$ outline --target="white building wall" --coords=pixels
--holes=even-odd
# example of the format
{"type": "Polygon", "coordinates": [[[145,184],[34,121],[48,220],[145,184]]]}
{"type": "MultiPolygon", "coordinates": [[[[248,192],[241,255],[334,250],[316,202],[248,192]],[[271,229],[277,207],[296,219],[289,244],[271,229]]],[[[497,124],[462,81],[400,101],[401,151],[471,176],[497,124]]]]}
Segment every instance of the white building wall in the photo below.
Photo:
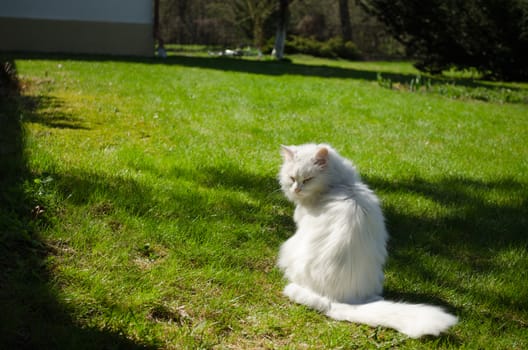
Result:
{"type": "Polygon", "coordinates": [[[0,0],[0,51],[78,53],[147,56],[152,56],[154,52],[153,23],[153,0],[0,0]]]}
{"type": "Polygon", "coordinates": [[[0,17],[43,19],[92,21],[103,22],[142,23],[152,23],[153,13],[153,9],[152,0],[0,0],[0,17]]]}

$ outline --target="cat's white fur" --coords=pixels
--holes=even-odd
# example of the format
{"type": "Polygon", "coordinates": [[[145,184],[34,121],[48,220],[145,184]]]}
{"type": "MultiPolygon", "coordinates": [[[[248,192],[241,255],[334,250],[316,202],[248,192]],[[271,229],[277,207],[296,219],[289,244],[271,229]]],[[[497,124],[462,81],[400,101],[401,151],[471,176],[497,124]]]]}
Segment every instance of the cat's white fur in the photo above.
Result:
{"type": "Polygon", "coordinates": [[[282,146],[283,163],[279,175],[281,187],[287,198],[296,204],[294,219],[298,231],[280,247],[278,265],[289,282],[283,291],[291,300],[317,310],[334,319],[393,328],[415,339],[425,335],[438,335],[457,322],[457,318],[434,306],[383,301],[382,294],[384,277],[383,268],[387,255],[386,244],[388,236],[378,198],[361,180],[357,171],[350,161],[342,157],[329,145],[306,144],[298,146],[282,146]]]}

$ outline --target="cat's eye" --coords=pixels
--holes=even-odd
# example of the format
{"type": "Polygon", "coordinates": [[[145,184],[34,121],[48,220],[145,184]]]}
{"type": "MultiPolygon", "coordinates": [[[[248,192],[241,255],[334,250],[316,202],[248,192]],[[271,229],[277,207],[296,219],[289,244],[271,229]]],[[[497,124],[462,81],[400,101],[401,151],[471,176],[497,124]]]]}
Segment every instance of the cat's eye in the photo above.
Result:
{"type": "Polygon", "coordinates": [[[296,179],[294,177],[290,177],[290,178],[292,182],[296,182],[296,179]]]}
{"type": "Polygon", "coordinates": [[[309,177],[303,180],[303,184],[305,184],[311,180],[313,179],[313,177],[309,177]]]}

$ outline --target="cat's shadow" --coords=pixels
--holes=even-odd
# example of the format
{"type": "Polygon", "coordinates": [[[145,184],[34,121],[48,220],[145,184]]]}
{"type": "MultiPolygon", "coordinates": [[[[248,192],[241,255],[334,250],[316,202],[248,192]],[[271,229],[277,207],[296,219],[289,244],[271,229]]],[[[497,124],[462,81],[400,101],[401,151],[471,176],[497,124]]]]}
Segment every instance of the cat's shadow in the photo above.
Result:
{"type": "Polygon", "coordinates": [[[385,300],[415,304],[426,304],[439,306],[443,308],[452,313],[456,313],[457,309],[452,305],[448,303],[444,300],[432,294],[405,292],[387,287],[383,291],[383,296],[385,300]]]}

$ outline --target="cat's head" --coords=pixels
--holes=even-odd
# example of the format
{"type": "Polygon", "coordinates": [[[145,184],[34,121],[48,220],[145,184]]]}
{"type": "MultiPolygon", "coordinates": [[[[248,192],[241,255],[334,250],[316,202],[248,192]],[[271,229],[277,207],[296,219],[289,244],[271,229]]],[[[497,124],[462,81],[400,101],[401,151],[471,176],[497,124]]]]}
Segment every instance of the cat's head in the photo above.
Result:
{"type": "Polygon", "coordinates": [[[298,146],[281,146],[281,151],[283,158],[283,163],[279,175],[279,180],[281,187],[287,198],[294,202],[301,202],[308,201],[326,190],[328,186],[328,177],[326,173],[328,167],[330,147],[327,145],[306,144],[298,146]]]}

